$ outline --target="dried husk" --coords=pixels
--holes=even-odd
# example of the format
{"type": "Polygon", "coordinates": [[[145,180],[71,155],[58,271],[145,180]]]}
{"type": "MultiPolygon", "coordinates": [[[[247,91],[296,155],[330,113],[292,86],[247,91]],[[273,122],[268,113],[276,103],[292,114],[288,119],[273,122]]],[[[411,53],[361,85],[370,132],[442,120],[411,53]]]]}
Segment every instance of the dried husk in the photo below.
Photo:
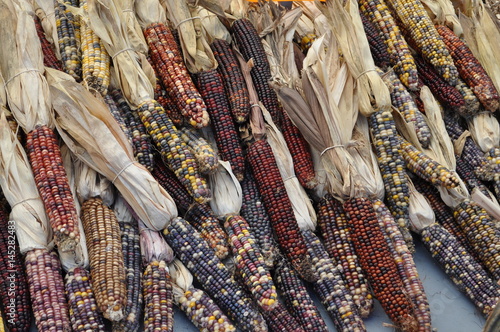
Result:
{"type": "Polygon", "coordinates": [[[463,29],[460,23],[458,16],[455,11],[453,4],[450,0],[422,0],[422,3],[426,9],[429,16],[436,24],[444,25],[451,29],[457,36],[462,37],[463,29]]]}
{"type": "Polygon", "coordinates": [[[141,254],[145,263],[156,261],[165,261],[168,265],[174,258],[174,253],[163,237],[160,232],[155,231],[148,228],[139,220],[140,242],[141,254]]]}
{"type": "MultiPolygon", "coordinates": [[[[121,0],[117,2],[120,7],[127,30],[128,35],[128,39],[132,48],[137,52],[147,55],[149,50],[143,33],[135,12],[135,6],[136,0],[121,0]]],[[[96,0],[89,0],[92,1],[98,1],[96,0]]]]}
{"type": "Polygon", "coordinates": [[[103,175],[114,184],[140,219],[150,228],[156,230],[162,230],[167,226],[171,219],[177,217],[177,209],[170,195],[165,191],[145,168],[135,161],[130,144],[123,132],[104,104],[98,100],[82,86],[71,80],[70,76],[56,70],[46,69],[51,88],[58,132],[75,156],[92,168],[103,175]]]}
{"type": "Polygon", "coordinates": [[[185,292],[193,287],[193,277],[189,270],[184,266],[180,260],[174,259],[172,263],[168,266],[173,286],[174,296],[178,298],[184,296],[185,292]]]}
{"type": "Polygon", "coordinates": [[[435,223],[435,217],[434,212],[430,204],[424,196],[416,190],[411,180],[408,178],[409,194],[410,192],[409,201],[409,217],[411,230],[415,232],[420,233],[424,229],[429,226],[435,223]]]}
{"type": "Polygon", "coordinates": [[[118,221],[121,223],[126,223],[135,224],[137,221],[132,212],[131,213],[131,209],[126,201],[121,194],[117,193],[116,198],[114,202],[113,209],[118,221]]]}
{"type": "Polygon", "coordinates": [[[219,16],[200,6],[199,5],[193,15],[200,17],[202,25],[207,34],[207,39],[210,44],[214,39],[221,39],[231,43],[232,39],[231,35],[226,27],[219,18],[219,16]]]}
{"type": "MultiPolygon", "coordinates": [[[[56,46],[58,45],[58,39],[56,23],[54,0],[34,0],[33,4],[33,8],[36,14],[39,18],[41,22],[42,27],[45,32],[47,40],[56,46]]],[[[61,57],[59,47],[54,47],[54,50],[57,57],[59,60],[61,57]]]]}
{"type": "Polygon", "coordinates": [[[243,198],[242,189],[240,184],[236,177],[232,172],[230,162],[219,160],[219,166],[215,172],[209,176],[210,187],[213,193],[213,199],[209,202],[210,206],[217,216],[239,215],[243,198]]]}
{"type": "Polygon", "coordinates": [[[74,158],[73,164],[74,168],[76,186],[79,200],[82,203],[92,198],[97,197],[101,198],[104,204],[108,206],[112,206],[114,202],[114,189],[110,181],[90,167],[81,160],[74,158]]]}
{"type": "Polygon", "coordinates": [[[304,14],[312,23],[314,27],[314,31],[317,36],[323,35],[327,32],[328,28],[327,17],[317,8],[313,2],[303,1],[300,2],[294,1],[293,5],[299,7],[303,10],[304,14]]]}
{"type": "Polygon", "coordinates": [[[487,152],[491,149],[500,146],[500,125],[498,121],[494,115],[490,112],[482,112],[469,119],[468,120],[468,127],[472,137],[478,146],[480,147],[483,152],[487,152]]]}
{"type": "Polygon", "coordinates": [[[318,203],[327,193],[328,175],[326,171],[319,151],[313,148],[310,149],[314,167],[315,175],[315,180],[317,184],[311,193],[313,199],[318,203]]]}
{"type": "Polygon", "coordinates": [[[481,190],[477,188],[473,188],[471,195],[471,199],[487,211],[490,216],[494,218],[496,222],[500,221],[500,206],[498,202],[490,191],[488,190],[489,197],[484,194],[481,190]]]}

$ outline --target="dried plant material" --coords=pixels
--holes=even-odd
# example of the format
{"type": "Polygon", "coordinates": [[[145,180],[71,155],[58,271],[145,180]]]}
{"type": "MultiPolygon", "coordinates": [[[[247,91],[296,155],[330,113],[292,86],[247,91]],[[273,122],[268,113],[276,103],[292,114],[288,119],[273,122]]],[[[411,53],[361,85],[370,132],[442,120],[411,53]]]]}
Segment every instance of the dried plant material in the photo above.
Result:
{"type": "Polygon", "coordinates": [[[222,39],[230,43],[232,39],[231,35],[226,27],[219,18],[219,16],[204,8],[199,6],[192,15],[199,16],[204,30],[207,34],[207,39],[209,43],[216,39],[222,39]]]}
{"type": "MultiPolygon", "coordinates": [[[[44,31],[49,42],[50,42],[54,45],[57,45],[58,41],[55,13],[55,8],[53,0],[33,0],[33,8],[36,14],[39,18],[44,31]]],[[[58,59],[62,58],[61,57],[59,47],[54,47],[54,50],[58,59]]]]}
{"type": "Polygon", "coordinates": [[[417,191],[410,179],[408,179],[408,184],[410,192],[409,207],[409,212],[410,224],[413,231],[419,233],[424,229],[429,226],[435,223],[435,217],[434,212],[431,206],[425,197],[421,193],[417,191]]]}
{"type": "Polygon", "coordinates": [[[318,36],[324,35],[328,30],[327,17],[317,8],[313,2],[303,1],[299,2],[295,1],[292,5],[299,7],[303,10],[304,14],[312,23],[314,27],[315,34],[318,36]]]}
{"type": "Polygon", "coordinates": [[[190,10],[186,0],[167,0],[165,1],[168,17],[174,27],[179,32],[179,36],[185,59],[188,56],[193,58],[196,57],[197,49],[197,38],[194,24],[195,18],[192,18],[190,10]]]}
{"type": "Polygon", "coordinates": [[[193,276],[190,272],[179,259],[174,259],[172,263],[169,266],[170,275],[174,284],[174,289],[174,293],[179,292],[174,295],[180,296],[184,296],[184,292],[188,291],[192,287],[193,281],[193,276]]]}
{"type": "Polygon", "coordinates": [[[490,197],[486,196],[479,188],[473,188],[471,195],[471,199],[487,211],[488,214],[496,220],[497,226],[500,219],[500,206],[498,202],[490,192],[490,197]]]}
{"type": "Polygon", "coordinates": [[[214,197],[210,202],[210,206],[217,216],[239,215],[243,198],[242,189],[239,182],[233,173],[229,162],[219,160],[219,166],[215,172],[209,176],[210,184],[214,197]]]}
{"type": "Polygon", "coordinates": [[[422,3],[426,9],[429,16],[433,21],[433,23],[447,26],[449,28],[458,36],[461,37],[463,33],[463,30],[459,20],[458,16],[455,11],[452,1],[448,0],[422,0],[422,3]]]}
{"type": "Polygon", "coordinates": [[[473,138],[476,143],[481,149],[485,153],[492,149],[500,146],[500,125],[494,114],[490,112],[482,112],[467,121],[469,130],[473,138]]]}
{"type": "Polygon", "coordinates": [[[173,261],[174,257],[174,253],[163,237],[159,232],[149,229],[141,222],[139,222],[140,236],[140,242],[141,252],[144,262],[163,261],[169,263],[173,261]]]}
{"type": "MultiPolygon", "coordinates": [[[[147,55],[148,53],[148,47],[144,35],[140,26],[134,9],[136,0],[120,0],[116,5],[121,5],[121,9],[123,16],[128,35],[129,40],[132,48],[137,52],[147,55]]],[[[137,2],[141,2],[140,0],[137,2]]]]}
{"type": "Polygon", "coordinates": [[[81,160],[74,157],[73,163],[74,167],[75,179],[78,196],[82,203],[90,198],[97,197],[101,198],[103,202],[106,206],[112,206],[114,201],[114,188],[112,184],[109,180],[86,164],[81,160]]]}

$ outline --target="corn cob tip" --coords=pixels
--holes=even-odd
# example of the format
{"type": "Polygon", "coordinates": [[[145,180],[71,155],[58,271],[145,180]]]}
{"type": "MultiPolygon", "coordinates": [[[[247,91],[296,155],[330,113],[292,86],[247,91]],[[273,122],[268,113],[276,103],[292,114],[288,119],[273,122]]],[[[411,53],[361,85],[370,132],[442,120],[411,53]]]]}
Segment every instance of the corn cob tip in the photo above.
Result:
{"type": "Polygon", "coordinates": [[[78,238],[75,237],[73,233],[70,233],[69,236],[64,236],[64,234],[59,234],[62,236],[59,236],[56,242],[57,242],[58,246],[62,252],[70,252],[75,250],[79,242],[78,238]]]}
{"type": "Polygon", "coordinates": [[[292,265],[297,272],[300,276],[302,278],[308,282],[312,283],[316,282],[319,278],[317,274],[313,271],[312,266],[312,262],[308,254],[306,254],[304,259],[300,260],[295,259],[292,263],[292,265]]]}
{"type": "Polygon", "coordinates": [[[117,321],[115,322],[122,320],[124,316],[121,303],[119,301],[115,301],[109,308],[106,312],[103,313],[104,317],[109,320],[112,321],[117,321]],[[115,307],[118,307],[116,311],[115,307]]]}

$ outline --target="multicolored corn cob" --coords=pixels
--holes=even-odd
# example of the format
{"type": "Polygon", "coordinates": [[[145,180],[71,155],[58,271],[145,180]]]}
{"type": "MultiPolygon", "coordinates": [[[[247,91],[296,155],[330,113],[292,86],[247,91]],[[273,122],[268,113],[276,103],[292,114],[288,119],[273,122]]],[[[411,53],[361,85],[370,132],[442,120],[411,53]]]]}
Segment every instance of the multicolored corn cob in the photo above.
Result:
{"type": "Polygon", "coordinates": [[[26,147],[37,187],[42,199],[54,233],[55,242],[63,252],[74,250],[79,241],[78,218],[73,196],[71,192],[66,172],[63,166],[61,154],[56,135],[54,131],[45,125],[42,125],[29,132],[27,138],[26,147]]]}
{"type": "Polygon", "coordinates": [[[126,280],[120,230],[117,218],[113,210],[106,206],[100,198],[91,198],[83,203],[82,208],[81,218],[87,242],[87,247],[89,255],[91,277],[93,281],[93,288],[98,307],[103,316],[112,321],[120,321],[124,316],[124,308],[127,302],[126,280]]]}
{"type": "Polygon", "coordinates": [[[492,81],[480,63],[474,56],[472,52],[463,40],[454,34],[454,32],[444,25],[436,25],[436,29],[443,40],[453,59],[456,67],[460,75],[465,81],[470,86],[481,103],[486,109],[493,112],[499,108],[500,102],[500,96],[492,81]]]}
{"type": "Polygon", "coordinates": [[[66,332],[71,332],[71,325],[65,293],[64,281],[63,281],[61,264],[57,255],[54,251],[50,252],[46,249],[35,249],[27,252],[25,259],[26,272],[36,327],[40,331],[50,331],[52,330],[66,332]]]}
{"type": "Polygon", "coordinates": [[[173,288],[171,279],[166,262],[164,260],[158,261],[155,260],[146,265],[143,277],[143,293],[145,309],[144,322],[144,331],[150,332],[157,331],[168,331],[172,332],[174,323],[173,318],[173,288]]]}
{"type": "Polygon", "coordinates": [[[483,193],[487,197],[491,196],[485,184],[480,181],[474,172],[472,167],[464,158],[456,156],[456,172],[464,182],[470,193],[475,188],[483,193]]]}
{"type": "Polygon", "coordinates": [[[45,35],[45,31],[44,31],[39,18],[35,15],[34,17],[35,25],[38,37],[40,41],[43,55],[44,66],[63,71],[62,65],[60,61],[55,54],[52,44],[48,41],[45,35]]]}
{"type": "Polygon", "coordinates": [[[300,231],[290,200],[288,196],[270,145],[266,140],[260,140],[255,142],[248,148],[247,155],[247,159],[250,165],[257,184],[258,189],[269,217],[279,245],[282,252],[290,261],[301,277],[308,281],[312,281],[316,278],[312,269],[310,258],[308,257],[307,250],[303,236],[300,231]]]}
{"type": "Polygon", "coordinates": [[[369,281],[375,296],[390,319],[399,327],[406,331],[416,331],[418,327],[418,323],[413,312],[413,305],[408,297],[395,263],[388,248],[385,235],[378,222],[376,213],[373,208],[373,204],[369,199],[361,198],[351,198],[344,203],[344,209],[350,218],[351,236],[362,267],[369,281]]]}
{"type": "Polygon", "coordinates": [[[364,29],[367,39],[369,43],[371,53],[376,66],[380,68],[385,72],[390,65],[390,57],[388,52],[387,47],[382,38],[381,32],[364,13],[360,13],[364,29]]]}
{"type": "Polygon", "coordinates": [[[285,306],[278,302],[275,308],[269,311],[263,310],[261,311],[269,327],[270,331],[275,332],[280,332],[284,331],[291,332],[306,332],[300,325],[297,321],[288,311],[285,306]]]}
{"type": "Polygon", "coordinates": [[[357,307],[360,315],[364,318],[368,317],[373,309],[373,298],[370,292],[366,278],[361,267],[352,242],[347,218],[340,202],[333,198],[330,194],[326,194],[320,201],[318,205],[317,221],[319,230],[324,241],[325,248],[330,256],[339,264],[343,266],[341,273],[357,307]]]}
{"type": "Polygon", "coordinates": [[[209,116],[204,101],[194,85],[189,75],[178,46],[169,28],[162,23],[155,23],[144,29],[144,34],[150,50],[150,55],[153,63],[156,68],[156,72],[166,90],[170,93],[178,108],[192,127],[199,128],[206,127],[209,123],[209,116]]]}
{"type": "Polygon", "coordinates": [[[210,46],[213,52],[213,54],[218,64],[217,70],[223,79],[226,95],[228,99],[233,119],[236,123],[241,124],[247,122],[250,112],[250,100],[244,77],[233,51],[227,41],[220,39],[215,39],[210,46]]]}
{"type": "Polygon", "coordinates": [[[267,331],[267,327],[263,318],[251,300],[246,294],[243,288],[237,284],[225,266],[217,257],[215,253],[194,229],[182,218],[178,217],[171,221],[170,225],[164,230],[164,234],[167,241],[174,251],[176,255],[193,274],[209,295],[237,326],[241,331],[267,331]]]}
{"type": "Polygon", "coordinates": [[[312,33],[309,33],[301,38],[300,43],[300,47],[302,51],[302,52],[306,53],[310,47],[311,47],[313,42],[317,39],[317,35],[312,33]]]}
{"type": "Polygon", "coordinates": [[[98,332],[99,331],[105,332],[106,330],[103,319],[97,308],[95,296],[93,290],[92,282],[90,278],[90,274],[85,268],[77,267],[68,271],[65,277],[65,283],[66,295],[68,300],[70,321],[71,320],[72,331],[79,332],[94,331],[98,332]]]}
{"type": "Polygon", "coordinates": [[[488,164],[488,175],[491,176],[496,197],[499,199],[500,195],[500,147],[495,147],[488,150],[484,156],[488,164]]]}
{"type": "Polygon", "coordinates": [[[290,312],[297,320],[301,326],[306,331],[328,331],[328,327],[324,321],[310,296],[304,283],[293,269],[289,265],[283,257],[277,258],[277,262],[275,263],[274,280],[281,296],[282,297],[287,308],[290,312]]]}
{"type": "Polygon", "coordinates": [[[54,0],[55,8],[55,14],[59,48],[62,60],[62,66],[65,72],[73,77],[78,83],[82,78],[82,72],[81,55],[79,47],[79,39],[77,29],[75,25],[80,23],[66,7],[68,5],[79,7],[76,0],[70,1],[66,0],[64,3],[54,0]]]}
{"type": "Polygon", "coordinates": [[[464,99],[467,111],[467,114],[472,114],[470,115],[476,114],[479,110],[481,105],[479,100],[476,96],[471,88],[467,85],[465,81],[460,78],[459,77],[457,85],[455,87],[460,93],[464,99]]]}
{"type": "Polygon", "coordinates": [[[218,166],[218,158],[216,153],[212,147],[203,137],[196,133],[193,129],[187,128],[183,128],[179,131],[181,132],[181,137],[187,145],[191,148],[196,159],[201,173],[210,173],[215,170],[218,166]]]}
{"type": "Polygon", "coordinates": [[[124,112],[126,110],[123,108],[118,108],[118,105],[110,94],[106,94],[103,98],[109,110],[113,117],[119,125],[125,135],[128,139],[131,144],[133,140],[133,138],[130,129],[127,124],[125,118],[126,120],[126,116],[124,112]]]}

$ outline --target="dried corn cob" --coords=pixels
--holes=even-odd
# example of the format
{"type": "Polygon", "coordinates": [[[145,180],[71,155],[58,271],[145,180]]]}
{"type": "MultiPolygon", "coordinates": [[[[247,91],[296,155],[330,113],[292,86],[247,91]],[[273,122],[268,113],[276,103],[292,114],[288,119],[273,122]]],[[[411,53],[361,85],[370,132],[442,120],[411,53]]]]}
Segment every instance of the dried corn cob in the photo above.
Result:
{"type": "Polygon", "coordinates": [[[300,231],[293,210],[290,200],[288,196],[270,145],[266,140],[260,140],[253,143],[248,149],[247,157],[255,178],[257,186],[277,238],[278,243],[283,253],[290,261],[299,274],[306,280],[311,281],[315,279],[310,260],[307,254],[307,250],[303,236],[300,231]]]}
{"type": "Polygon", "coordinates": [[[471,88],[460,78],[459,77],[457,85],[455,87],[460,93],[464,99],[467,111],[467,114],[475,114],[479,111],[480,105],[481,105],[479,100],[476,96],[471,88]]]}
{"type": "Polygon", "coordinates": [[[386,242],[386,238],[379,224],[371,201],[363,198],[351,198],[344,203],[344,208],[350,219],[350,224],[352,232],[351,236],[362,267],[372,287],[374,294],[384,309],[389,318],[399,327],[406,331],[416,331],[418,326],[417,320],[413,315],[413,306],[406,294],[401,278],[398,273],[396,265],[392,259],[389,249],[386,242]]]}
{"type": "Polygon", "coordinates": [[[456,221],[466,236],[484,266],[491,274],[495,280],[500,280],[500,230],[496,227],[495,223],[484,209],[471,200],[465,200],[458,205],[454,210],[454,216],[456,221]]]}
{"type": "Polygon", "coordinates": [[[390,65],[390,57],[388,52],[387,47],[382,39],[381,32],[364,13],[360,13],[364,29],[367,39],[369,43],[371,53],[376,66],[380,68],[385,71],[390,65]]]}
{"type": "Polygon", "coordinates": [[[475,187],[482,192],[486,197],[490,197],[490,194],[486,186],[479,180],[474,171],[471,165],[463,158],[456,156],[456,172],[464,182],[470,193],[475,187]]]}
{"type": "Polygon", "coordinates": [[[458,242],[456,238],[440,225],[436,223],[423,229],[422,234],[422,242],[432,255],[440,264],[446,273],[459,289],[467,295],[481,312],[486,316],[490,313],[497,304],[500,298],[499,286],[490,278],[485,270],[468,254],[466,249],[458,242]]]}
{"type": "Polygon", "coordinates": [[[70,1],[64,1],[64,4],[56,0],[54,0],[55,6],[55,14],[59,48],[62,60],[62,66],[65,72],[72,76],[77,82],[81,81],[82,75],[81,54],[79,48],[79,37],[77,37],[78,32],[75,26],[77,22],[73,15],[66,7],[66,5],[75,5],[70,1]]]}
{"type": "Polygon", "coordinates": [[[283,258],[278,258],[275,266],[274,275],[274,279],[281,296],[284,300],[286,306],[290,312],[297,320],[303,329],[307,331],[328,331],[327,326],[310,296],[303,281],[299,277],[293,269],[289,266],[287,261],[283,258]]]}
{"type": "Polygon", "coordinates": [[[236,260],[236,266],[239,271],[244,282],[250,292],[253,298],[263,311],[269,311],[276,307],[277,303],[277,292],[270,274],[266,267],[264,259],[259,249],[256,245],[256,241],[253,235],[250,233],[248,224],[245,219],[240,216],[235,215],[225,216],[224,226],[228,234],[229,240],[233,254],[236,260]]]}
{"type": "Polygon", "coordinates": [[[250,112],[250,100],[245,80],[236,58],[229,44],[225,40],[219,39],[215,39],[210,46],[213,52],[213,54],[218,64],[217,70],[223,79],[225,89],[234,121],[239,124],[245,123],[248,119],[250,112]]]}
{"type": "Polygon", "coordinates": [[[402,83],[411,90],[417,90],[418,76],[417,69],[409,48],[387,6],[384,0],[359,0],[360,12],[374,24],[382,33],[380,34],[386,46],[387,51],[389,55],[389,60],[402,83]]]}
{"type": "Polygon", "coordinates": [[[157,261],[156,260],[146,265],[143,277],[143,294],[145,307],[144,326],[144,331],[152,332],[155,331],[173,331],[173,292],[172,283],[165,260],[157,261]]]}
{"type": "Polygon", "coordinates": [[[405,160],[408,169],[423,179],[435,185],[442,185],[449,189],[457,186],[459,182],[454,172],[452,172],[417,149],[405,140],[400,137],[403,156],[405,160]]]}
{"type": "Polygon", "coordinates": [[[387,4],[391,9],[394,16],[398,18],[401,30],[406,33],[405,37],[410,45],[420,53],[422,57],[434,67],[441,77],[442,77],[452,86],[457,85],[458,72],[448,51],[443,41],[436,30],[423,5],[420,0],[388,0],[387,4]]]}
{"type": "Polygon", "coordinates": [[[37,30],[37,34],[40,41],[43,55],[44,66],[63,71],[62,65],[60,61],[55,54],[54,50],[51,43],[47,39],[39,18],[35,15],[34,17],[36,30],[37,30]]]}
{"type": "Polygon", "coordinates": [[[488,164],[488,175],[492,177],[494,190],[497,198],[497,200],[500,196],[500,147],[494,147],[489,150],[484,156],[488,164]]]}
{"type": "Polygon", "coordinates": [[[337,331],[366,331],[366,329],[348,288],[343,280],[341,272],[341,266],[336,264],[329,256],[319,239],[311,230],[304,230],[303,232],[307,245],[309,254],[311,257],[315,271],[320,277],[313,285],[316,293],[327,310],[334,323],[337,331]]]}
{"type": "Polygon", "coordinates": [[[84,202],[82,206],[82,221],[87,241],[87,245],[89,256],[91,276],[94,284],[94,291],[99,310],[103,313],[104,317],[112,321],[120,321],[124,316],[124,309],[127,300],[126,281],[123,252],[122,250],[119,224],[114,211],[107,207],[100,198],[91,198],[84,202]]]}
{"type": "Polygon", "coordinates": [[[215,70],[206,71],[195,74],[193,79],[197,87],[206,103],[212,126],[219,154],[222,160],[230,162],[232,170],[237,179],[241,181],[244,176],[244,170],[245,164],[242,150],[238,134],[232,118],[228,100],[224,91],[224,87],[221,75],[215,70]]]}
{"type": "Polygon", "coordinates": [[[325,247],[329,255],[339,263],[342,267],[342,273],[346,282],[346,287],[348,287],[355,303],[361,316],[365,318],[369,316],[373,309],[373,298],[369,290],[367,281],[356,254],[352,242],[347,219],[341,203],[333,198],[330,194],[326,194],[321,200],[318,205],[318,226],[321,234],[324,240],[325,247]]]}
{"type": "Polygon", "coordinates": [[[110,112],[128,139],[131,144],[133,139],[130,129],[125,120],[126,116],[124,112],[124,108],[119,108],[112,96],[107,94],[103,98],[110,112]]]}
{"type": "Polygon", "coordinates": [[[278,302],[275,308],[271,310],[267,311],[263,310],[262,313],[271,331],[276,332],[280,332],[284,331],[291,332],[305,332],[305,331],[291,314],[287,310],[282,304],[278,302]]]}
{"type": "Polygon", "coordinates": [[[443,40],[452,57],[460,75],[472,89],[483,106],[487,109],[493,112],[499,108],[500,98],[499,94],[492,81],[478,60],[474,56],[468,46],[447,27],[443,25],[437,25],[436,27],[437,31],[443,40]]]}
{"type": "Polygon", "coordinates": [[[151,25],[144,30],[144,34],[149,47],[151,57],[159,77],[164,86],[170,93],[178,108],[191,126],[197,128],[206,127],[209,123],[209,117],[203,100],[190,78],[178,47],[169,28],[161,23],[156,23],[151,25]]]}
{"type": "Polygon", "coordinates": [[[137,111],[146,129],[150,134],[153,141],[156,145],[160,152],[164,161],[197,202],[202,203],[207,202],[211,197],[211,193],[207,186],[206,180],[199,174],[197,165],[195,160],[187,146],[181,138],[179,132],[165,113],[162,107],[155,100],[150,100],[149,102],[145,102],[140,105],[137,111]]]}
{"type": "Polygon", "coordinates": [[[68,305],[66,300],[61,265],[58,256],[54,251],[50,252],[46,249],[35,249],[27,252],[25,259],[26,271],[36,326],[39,331],[53,331],[71,332],[70,318],[68,312],[68,305]]]}
{"type": "Polygon", "coordinates": [[[402,235],[397,226],[390,212],[381,200],[375,200],[373,206],[378,218],[379,224],[384,231],[390,251],[395,262],[400,276],[403,282],[407,295],[411,300],[414,306],[414,311],[418,326],[418,331],[432,331],[429,303],[426,295],[411,253],[406,245],[402,235]]]}
{"type": "Polygon", "coordinates": [[[68,300],[70,319],[71,321],[72,331],[102,331],[106,331],[102,316],[98,311],[89,272],[85,268],[76,267],[68,271],[65,277],[65,287],[68,300]]]}
{"type": "Polygon", "coordinates": [[[218,166],[218,158],[216,153],[211,146],[204,138],[197,134],[194,130],[186,128],[182,128],[181,131],[181,137],[188,146],[190,146],[197,161],[201,173],[209,173],[215,170],[218,166]]]}
{"type": "Polygon", "coordinates": [[[69,251],[73,250],[79,241],[79,230],[77,224],[78,218],[77,213],[65,170],[62,164],[62,159],[56,136],[53,130],[45,126],[39,126],[30,132],[27,137],[26,147],[39,193],[44,203],[46,212],[50,220],[54,235],[55,240],[59,248],[63,251],[69,251]]]}
{"type": "Polygon", "coordinates": [[[179,217],[174,219],[164,231],[165,238],[176,254],[179,258],[193,274],[207,292],[219,306],[237,325],[242,331],[267,331],[267,327],[262,317],[252,302],[243,289],[236,283],[227,269],[217,257],[215,253],[193,228],[184,220],[179,217]]]}

